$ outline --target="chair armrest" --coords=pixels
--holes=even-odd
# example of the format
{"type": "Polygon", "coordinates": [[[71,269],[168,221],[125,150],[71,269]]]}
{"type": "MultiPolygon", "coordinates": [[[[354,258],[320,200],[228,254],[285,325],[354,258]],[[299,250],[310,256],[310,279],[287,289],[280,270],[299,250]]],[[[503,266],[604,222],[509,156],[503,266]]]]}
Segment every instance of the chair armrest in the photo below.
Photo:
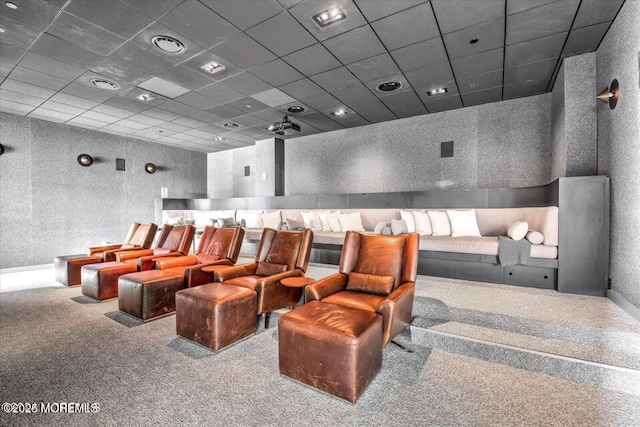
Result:
{"type": "Polygon", "coordinates": [[[117,254],[121,252],[137,251],[142,250],[143,250],[143,248],[139,246],[135,246],[137,247],[125,248],[119,247],[115,249],[111,249],[103,251],[103,259],[105,262],[110,261],[116,261],[117,259],[117,254]]]}
{"type": "Polygon", "coordinates": [[[186,269],[184,274],[185,280],[187,287],[192,287],[201,285],[215,281],[215,274],[212,272],[207,272],[203,271],[203,267],[214,266],[233,266],[233,262],[225,258],[219,260],[203,264],[199,264],[191,266],[186,269]]]}
{"type": "Polygon", "coordinates": [[[306,300],[311,301],[315,300],[319,301],[324,298],[332,294],[343,290],[346,286],[348,276],[341,273],[335,273],[317,281],[310,285],[306,286],[305,290],[306,300]]]}
{"type": "Polygon", "coordinates": [[[414,282],[406,282],[397,288],[378,304],[376,310],[383,318],[383,344],[385,345],[394,337],[404,329],[411,321],[412,310],[415,286],[414,282]]]}
{"type": "Polygon", "coordinates": [[[92,254],[100,252],[103,252],[115,249],[120,249],[122,245],[123,244],[111,244],[107,245],[98,246],[90,247],[89,249],[89,253],[92,254]]]}
{"type": "Polygon", "coordinates": [[[215,281],[220,282],[243,276],[254,275],[256,271],[258,265],[256,262],[242,265],[229,268],[222,271],[215,271],[215,281]]]}
{"type": "Polygon", "coordinates": [[[188,255],[186,256],[168,257],[164,257],[156,261],[156,268],[159,269],[164,270],[169,268],[185,266],[191,266],[197,264],[197,257],[194,255],[188,255]]]}
{"type": "Polygon", "coordinates": [[[130,250],[120,251],[116,252],[116,260],[122,262],[131,259],[135,259],[144,256],[153,255],[153,250],[149,249],[143,249],[139,250],[130,250]]]}
{"type": "Polygon", "coordinates": [[[272,275],[263,277],[256,282],[254,290],[257,292],[257,299],[258,314],[272,311],[283,307],[292,306],[299,301],[301,294],[301,288],[292,288],[286,287],[279,282],[286,277],[297,277],[304,276],[304,272],[299,269],[292,269],[272,275]]]}
{"type": "Polygon", "coordinates": [[[155,266],[157,261],[162,258],[169,257],[180,257],[184,255],[181,252],[176,251],[160,254],[154,254],[146,256],[139,257],[137,263],[139,271],[143,271],[153,269],[155,266]]]}

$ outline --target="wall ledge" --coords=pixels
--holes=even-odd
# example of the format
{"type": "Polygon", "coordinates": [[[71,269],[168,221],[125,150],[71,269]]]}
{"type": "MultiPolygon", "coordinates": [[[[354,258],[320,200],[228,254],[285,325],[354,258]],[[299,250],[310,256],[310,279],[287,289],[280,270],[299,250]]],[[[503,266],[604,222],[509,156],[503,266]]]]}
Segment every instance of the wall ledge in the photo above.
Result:
{"type": "Polygon", "coordinates": [[[637,320],[640,321],[640,307],[638,307],[633,304],[620,294],[608,288],[607,293],[607,297],[613,302],[637,320]]]}

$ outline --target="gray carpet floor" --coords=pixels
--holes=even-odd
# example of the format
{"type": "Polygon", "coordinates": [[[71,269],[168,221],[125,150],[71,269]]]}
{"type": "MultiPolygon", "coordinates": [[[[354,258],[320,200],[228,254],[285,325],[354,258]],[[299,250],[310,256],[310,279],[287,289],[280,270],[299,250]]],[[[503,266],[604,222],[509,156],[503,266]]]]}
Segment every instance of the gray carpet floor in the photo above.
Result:
{"type": "MultiPolygon", "coordinates": [[[[98,304],[81,295],[80,288],[50,287],[0,293],[0,402],[98,402],[101,408],[97,414],[0,414],[0,425],[119,425],[142,426],[152,425],[343,426],[369,425],[404,426],[434,425],[443,426],[585,425],[594,426],[637,426],[640,419],[640,399],[638,395],[587,382],[569,380],[563,377],[477,356],[472,351],[466,352],[416,339],[416,330],[429,331],[429,325],[417,325],[404,331],[397,341],[408,349],[391,344],[384,348],[382,370],[356,404],[351,404],[279,375],[277,329],[273,327],[217,353],[175,335],[175,315],[144,324],[117,311],[117,300],[98,304]]],[[[416,310],[433,306],[429,300],[417,299],[416,310]]],[[[452,317],[460,322],[471,314],[460,310],[452,317]]],[[[419,313],[417,317],[426,322],[427,313],[419,313]]],[[[531,330],[538,324],[525,324],[531,330]]],[[[496,324],[506,319],[490,320],[496,324]]]]}

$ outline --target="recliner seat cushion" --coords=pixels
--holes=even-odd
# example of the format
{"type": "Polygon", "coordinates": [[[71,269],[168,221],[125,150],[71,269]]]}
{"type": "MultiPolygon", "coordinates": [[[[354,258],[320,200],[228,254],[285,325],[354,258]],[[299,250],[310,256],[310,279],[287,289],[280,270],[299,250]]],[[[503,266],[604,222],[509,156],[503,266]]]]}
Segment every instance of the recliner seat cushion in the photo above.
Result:
{"type": "Polygon", "coordinates": [[[329,303],[375,312],[380,302],[384,300],[384,297],[379,295],[369,294],[347,290],[348,291],[341,291],[328,296],[320,300],[323,302],[329,303]]]}

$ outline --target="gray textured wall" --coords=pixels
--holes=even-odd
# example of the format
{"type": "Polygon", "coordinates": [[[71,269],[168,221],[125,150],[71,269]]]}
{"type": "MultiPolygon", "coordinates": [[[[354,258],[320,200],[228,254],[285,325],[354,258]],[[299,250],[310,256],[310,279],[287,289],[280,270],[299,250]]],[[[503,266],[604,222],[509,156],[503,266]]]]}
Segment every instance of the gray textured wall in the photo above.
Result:
{"type": "Polygon", "coordinates": [[[6,114],[0,112],[0,133],[2,142],[9,149],[0,159],[0,268],[51,263],[55,255],[86,252],[88,246],[100,244],[104,241],[121,242],[131,222],[152,222],[154,218],[154,198],[160,197],[161,187],[168,187],[170,197],[204,197],[206,193],[206,179],[207,161],[206,154],[89,130],[6,114]],[[94,164],[86,169],[78,165],[76,159],[81,152],[94,156],[94,164]],[[146,162],[155,163],[160,170],[152,175],[145,173],[143,167],[146,162]],[[126,159],[126,172],[115,171],[115,157],[126,159]]]}
{"type": "Polygon", "coordinates": [[[208,198],[275,196],[275,138],[263,140],[257,141],[255,145],[208,154],[208,169],[207,176],[208,198]],[[244,166],[250,166],[250,176],[244,176],[244,166]],[[262,179],[262,173],[266,173],[266,179],[262,179]]]}
{"type": "Polygon", "coordinates": [[[561,67],[556,78],[552,93],[551,110],[551,124],[552,142],[551,165],[551,175],[552,181],[561,177],[566,177],[566,151],[565,116],[565,66],[566,62],[564,62],[561,67]]]}
{"type": "Polygon", "coordinates": [[[640,32],[637,27],[640,20],[640,0],[626,1],[616,20],[597,50],[597,92],[610,85],[612,79],[617,79],[620,85],[621,95],[616,109],[612,110],[604,104],[598,102],[597,111],[598,125],[599,165],[601,174],[609,174],[611,178],[611,255],[610,273],[612,289],[620,294],[630,302],[640,308],[640,242],[637,235],[640,231],[640,104],[639,71],[640,32]]]}
{"type": "Polygon", "coordinates": [[[550,181],[550,111],[551,93],[537,96],[477,106],[308,136],[287,140],[285,144],[285,194],[290,195],[304,194],[409,191],[444,188],[514,187],[544,184],[550,181]],[[440,158],[440,142],[454,140],[454,158],[440,158]]]}

